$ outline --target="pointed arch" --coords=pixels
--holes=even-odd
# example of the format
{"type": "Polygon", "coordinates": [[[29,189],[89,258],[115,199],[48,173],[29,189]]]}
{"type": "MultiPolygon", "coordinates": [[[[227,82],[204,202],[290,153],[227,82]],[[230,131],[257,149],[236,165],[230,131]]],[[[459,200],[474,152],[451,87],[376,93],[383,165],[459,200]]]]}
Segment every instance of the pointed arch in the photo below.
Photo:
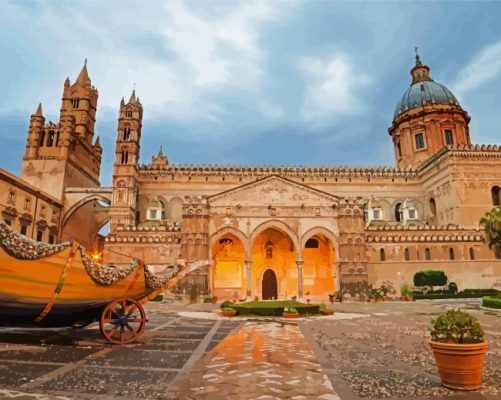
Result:
{"type": "Polygon", "coordinates": [[[229,234],[233,235],[238,238],[241,242],[245,250],[245,255],[247,259],[251,259],[249,240],[245,234],[237,228],[230,226],[226,226],[221,228],[215,232],[211,235],[209,241],[209,245],[210,257],[212,257],[212,249],[215,243],[221,238],[225,235],[229,234]]]}
{"type": "Polygon", "coordinates": [[[296,251],[298,255],[301,253],[301,248],[298,235],[293,228],[288,225],[284,222],[280,220],[276,219],[271,219],[273,220],[268,220],[262,223],[255,228],[251,234],[249,240],[249,246],[251,249],[257,237],[263,232],[268,229],[275,229],[279,231],[291,240],[296,251]]]}

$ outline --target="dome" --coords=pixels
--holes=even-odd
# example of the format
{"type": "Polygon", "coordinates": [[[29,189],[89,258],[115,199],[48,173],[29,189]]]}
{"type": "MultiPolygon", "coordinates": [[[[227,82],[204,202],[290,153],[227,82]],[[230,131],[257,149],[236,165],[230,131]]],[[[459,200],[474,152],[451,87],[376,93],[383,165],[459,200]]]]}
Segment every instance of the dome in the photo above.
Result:
{"type": "Polygon", "coordinates": [[[416,63],[411,71],[412,81],[411,85],[405,92],[400,100],[397,104],[395,109],[394,118],[409,110],[435,104],[460,106],[458,101],[451,91],[443,85],[433,81],[430,76],[430,69],[427,65],[423,65],[418,54],[416,54],[416,63]]]}
{"type": "Polygon", "coordinates": [[[423,81],[412,84],[406,91],[399,102],[396,105],[394,117],[395,118],[402,113],[411,109],[417,108],[433,104],[451,104],[459,106],[459,102],[449,89],[443,85],[430,80],[428,81],[423,81]]]}
{"type": "Polygon", "coordinates": [[[159,200],[157,196],[156,196],[148,202],[146,208],[149,209],[164,209],[164,207],[163,203],[159,200]]]}

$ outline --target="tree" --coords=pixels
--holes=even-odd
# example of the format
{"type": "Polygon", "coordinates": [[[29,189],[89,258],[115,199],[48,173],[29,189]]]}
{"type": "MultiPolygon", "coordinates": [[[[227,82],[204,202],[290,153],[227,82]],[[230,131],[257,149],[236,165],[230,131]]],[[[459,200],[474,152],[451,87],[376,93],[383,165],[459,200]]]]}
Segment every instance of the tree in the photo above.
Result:
{"type": "Polygon", "coordinates": [[[447,282],[447,277],[443,271],[435,270],[428,270],[426,271],[422,271],[415,273],[414,278],[414,285],[418,287],[423,286],[429,286],[432,291],[434,286],[444,286],[447,282]]]}
{"type": "Polygon", "coordinates": [[[497,258],[501,258],[501,207],[494,207],[491,211],[487,212],[480,220],[480,225],[484,226],[485,235],[487,239],[489,248],[495,252],[497,258]]]}

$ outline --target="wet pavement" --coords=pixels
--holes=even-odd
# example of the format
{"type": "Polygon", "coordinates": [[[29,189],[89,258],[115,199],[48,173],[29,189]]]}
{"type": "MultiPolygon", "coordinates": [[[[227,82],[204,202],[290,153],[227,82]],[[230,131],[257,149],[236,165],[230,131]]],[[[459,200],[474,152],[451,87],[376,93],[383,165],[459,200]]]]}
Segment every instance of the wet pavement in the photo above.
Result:
{"type": "Polygon", "coordinates": [[[67,398],[90,399],[130,398],[139,399],[164,399],[179,374],[218,344],[226,335],[241,324],[239,321],[221,321],[186,318],[180,317],[175,314],[157,312],[153,315],[150,311],[148,327],[137,343],[126,346],[109,345],[101,336],[97,324],[81,330],[68,329],[36,330],[0,328],[0,398],[33,399],[63,399],[67,398]]]}
{"type": "Polygon", "coordinates": [[[182,306],[160,303],[147,304],[149,323],[138,343],[126,346],[109,345],[101,336],[97,325],[85,329],[30,331],[23,329],[0,329],[0,398],[37,399],[257,399],[261,400],[282,399],[366,400],[375,399],[401,400],[414,399],[443,400],[501,400],[501,313],[490,313],[480,310],[477,303],[434,302],[401,303],[394,302],[374,304],[348,303],[334,305],[335,316],[302,318],[296,321],[286,321],[280,318],[226,318],[207,312],[217,307],[212,305],[182,306]],[[484,384],[481,390],[471,393],[452,391],[441,386],[428,342],[428,328],[433,317],[449,308],[459,306],[468,309],[480,320],[490,346],[485,365],[484,384]]]}

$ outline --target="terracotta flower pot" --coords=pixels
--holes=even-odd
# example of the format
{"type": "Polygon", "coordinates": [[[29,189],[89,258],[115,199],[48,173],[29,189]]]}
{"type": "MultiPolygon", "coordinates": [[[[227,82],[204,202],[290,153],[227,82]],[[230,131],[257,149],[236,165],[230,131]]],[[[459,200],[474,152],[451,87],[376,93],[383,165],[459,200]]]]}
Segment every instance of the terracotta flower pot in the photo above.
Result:
{"type": "Polygon", "coordinates": [[[483,369],[485,354],[488,348],[487,342],[471,344],[464,344],[444,343],[429,341],[431,347],[433,351],[437,366],[441,379],[443,385],[450,388],[462,390],[477,390],[482,384],[483,369]]]}
{"type": "Polygon", "coordinates": [[[335,310],[329,309],[320,310],[322,311],[320,312],[324,315],[333,315],[335,312],[335,310]]]}
{"type": "Polygon", "coordinates": [[[235,316],[237,312],[236,310],[231,310],[233,311],[221,311],[223,316],[235,316]]]}
{"type": "Polygon", "coordinates": [[[298,318],[299,316],[299,314],[297,313],[284,313],[281,315],[285,318],[298,318]]]}

